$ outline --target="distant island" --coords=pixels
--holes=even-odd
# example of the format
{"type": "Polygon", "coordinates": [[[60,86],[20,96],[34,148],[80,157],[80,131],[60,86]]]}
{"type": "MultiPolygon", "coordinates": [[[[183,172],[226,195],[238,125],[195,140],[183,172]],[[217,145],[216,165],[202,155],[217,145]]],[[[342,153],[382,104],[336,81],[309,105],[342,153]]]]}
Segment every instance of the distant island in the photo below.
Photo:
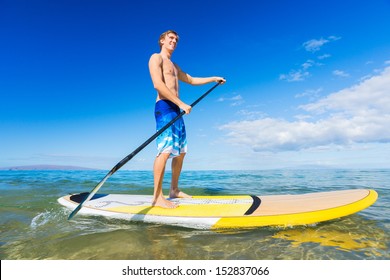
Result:
{"type": "Polygon", "coordinates": [[[25,165],[27,166],[22,166],[4,167],[0,167],[0,170],[7,170],[11,171],[26,170],[26,171],[31,170],[98,170],[98,169],[75,166],[57,165],[25,165]]]}

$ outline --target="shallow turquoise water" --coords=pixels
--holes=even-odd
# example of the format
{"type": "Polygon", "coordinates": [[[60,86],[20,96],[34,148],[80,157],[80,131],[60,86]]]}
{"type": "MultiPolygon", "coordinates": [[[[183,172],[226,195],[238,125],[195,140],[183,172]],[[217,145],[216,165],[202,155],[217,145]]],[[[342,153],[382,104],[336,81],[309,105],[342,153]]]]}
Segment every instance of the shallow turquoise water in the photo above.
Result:
{"type": "MultiPolygon", "coordinates": [[[[181,187],[185,192],[196,195],[254,194],[258,195],[281,194],[297,194],[324,191],[363,188],[373,188],[378,192],[379,198],[373,206],[357,214],[336,220],[303,227],[283,228],[272,227],[242,230],[216,231],[193,230],[178,227],[128,222],[100,217],[90,217],[78,215],[71,221],[66,220],[70,212],[56,202],[58,198],[69,193],[89,191],[105,176],[106,171],[0,171],[0,258],[5,259],[252,259],[390,259],[390,170],[271,170],[267,171],[184,171],[181,180],[181,187]]],[[[98,192],[142,194],[151,194],[153,190],[153,182],[152,173],[148,171],[117,171],[98,192]]],[[[166,194],[169,184],[169,173],[164,188],[166,194]]]]}

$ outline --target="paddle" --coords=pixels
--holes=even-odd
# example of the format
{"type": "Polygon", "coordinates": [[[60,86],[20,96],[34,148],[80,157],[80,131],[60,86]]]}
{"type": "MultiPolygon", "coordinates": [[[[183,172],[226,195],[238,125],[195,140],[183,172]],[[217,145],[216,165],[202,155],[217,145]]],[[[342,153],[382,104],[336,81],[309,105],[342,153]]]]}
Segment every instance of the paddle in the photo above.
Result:
{"type": "MultiPolygon", "coordinates": [[[[179,115],[172,120],[148,139],[141,145],[130,154],[124,158],[112,168],[109,172],[92,190],[85,198],[73,211],[69,216],[68,220],[72,219],[79,211],[83,206],[87,202],[88,202],[106,181],[106,180],[124,165],[143,149],[168,128],[186,113],[183,110],[179,115]]],[[[222,81],[219,81],[211,88],[189,106],[194,107],[198,103],[219,85],[220,85],[222,81]]]]}

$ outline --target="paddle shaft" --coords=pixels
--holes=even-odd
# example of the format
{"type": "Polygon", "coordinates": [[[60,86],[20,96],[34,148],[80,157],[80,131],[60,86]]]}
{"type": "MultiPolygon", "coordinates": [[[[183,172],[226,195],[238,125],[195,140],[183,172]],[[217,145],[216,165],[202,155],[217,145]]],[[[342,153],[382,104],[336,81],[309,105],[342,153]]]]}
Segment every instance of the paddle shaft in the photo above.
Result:
{"type": "MultiPolygon", "coordinates": [[[[72,217],[76,215],[86,202],[90,200],[93,196],[107,180],[111,176],[136,155],[149,144],[167,129],[180,118],[186,113],[183,111],[163,127],[159,130],[131,153],[124,158],[113,167],[107,174],[92,190],[89,194],[73,211],[69,216],[68,220],[72,219],[72,217]]],[[[217,82],[216,84],[196,100],[189,106],[194,107],[198,103],[217,87],[222,82],[217,82]]]]}

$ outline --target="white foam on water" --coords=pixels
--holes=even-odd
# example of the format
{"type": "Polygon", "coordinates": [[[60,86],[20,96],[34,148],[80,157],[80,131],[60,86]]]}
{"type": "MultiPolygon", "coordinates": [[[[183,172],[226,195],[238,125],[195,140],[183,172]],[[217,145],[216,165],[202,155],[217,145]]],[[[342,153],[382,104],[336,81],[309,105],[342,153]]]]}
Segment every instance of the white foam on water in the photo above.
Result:
{"type": "Polygon", "coordinates": [[[41,213],[40,213],[33,218],[31,222],[30,227],[33,229],[35,229],[42,226],[46,224],[50,221],[51,215],[52,214],[48,211],[46,211],[41,213]]]}

